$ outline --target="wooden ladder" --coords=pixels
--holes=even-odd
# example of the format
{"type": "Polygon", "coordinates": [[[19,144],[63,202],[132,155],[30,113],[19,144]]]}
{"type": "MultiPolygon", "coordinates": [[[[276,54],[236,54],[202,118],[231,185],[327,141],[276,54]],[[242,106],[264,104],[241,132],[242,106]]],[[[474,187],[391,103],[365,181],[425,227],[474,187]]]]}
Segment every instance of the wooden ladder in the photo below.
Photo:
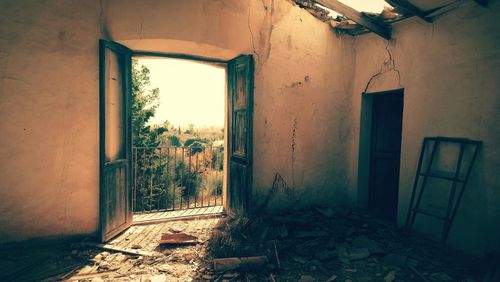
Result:
{"type": "Polygon", "coordinates": [[[441,236],[441,242],[446,242],[450,228],[456,214],[475,161],[482,143],[483,142],[462,138],[438,137],[428,137],[424,138],[419,160],[407,217],[406,222],[406,228],[411,229],[414,224],[416,216],[418,213],[444,221],[441,236]],[[435,178],[451,182],[450,190],[448,200],[446,214],[438,214],[428,210],[421,208],[423,194],[428,182],[428,178],[435,178]],[[436,157],[456,157],[456,162],[454,171],[443,171],[436,167],[436,157]],[[455,146],[459,146],[458,156],[451,156],[449,155],[443,156],[438,153],[439,148],[446,143],[455,146]],[[468,151],[469,161],[464,164],[464,156],[468,151]],[[422,177],[421,186],[419,183],[422,177]],[[425,170],[423,167],[425,162],[425,170]]]}

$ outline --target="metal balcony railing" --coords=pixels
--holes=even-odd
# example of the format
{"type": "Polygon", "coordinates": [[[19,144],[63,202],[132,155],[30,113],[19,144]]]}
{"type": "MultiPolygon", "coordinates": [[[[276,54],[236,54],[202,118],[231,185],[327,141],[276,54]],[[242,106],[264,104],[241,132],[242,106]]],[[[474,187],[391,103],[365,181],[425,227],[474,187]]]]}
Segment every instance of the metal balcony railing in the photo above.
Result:
{"type": "Polygon", "coordinates": [[[224,147],[184,147],[162,146],[160,147],[133,147],[133,209],[134,213],[186,209],[198,207],[205,207],[222,205],[222,191],[224,175],[223,169],[224,147]]]}

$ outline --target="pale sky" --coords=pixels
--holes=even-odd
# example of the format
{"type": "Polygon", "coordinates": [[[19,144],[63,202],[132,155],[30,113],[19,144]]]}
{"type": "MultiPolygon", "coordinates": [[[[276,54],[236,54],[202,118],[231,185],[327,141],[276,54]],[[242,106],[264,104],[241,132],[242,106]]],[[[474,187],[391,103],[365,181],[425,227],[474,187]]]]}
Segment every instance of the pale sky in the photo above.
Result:
{"type": "MultiPolygon", "coordinates": [[[[392,6],[383,0],[338,0],[341,2],[353,8],[358,11],[363,12],[369,12],[378,13],[382,12],[384,6],[390,6],[388,7],[392,6]]],[[[339,14],[335,12],[328,9],[330,11],[330,15],[334,18],[339,14]]]]}
{"type": "Polygon", "coordinates": [[[138,59],[139,64],[145,65],[150,71],[151,88],[159,87],[160,91],[160,105],[154,117],[150,119],[150,124],[161,124],[167,119],[172,125],[184,127],[192,123],[197,127],[224,126],[224,104],[226,81],[226,72],[225,68],[200,63],[186,60],[163,58],[156,58],[152,59],[138,59]]]}
{"type": "Polygon", "coordinates": [[[383,10],[384,6],[391,6],[383,0],[338,0],[341,2],[361,12],[370,12],[379,13],[383,10]]]}

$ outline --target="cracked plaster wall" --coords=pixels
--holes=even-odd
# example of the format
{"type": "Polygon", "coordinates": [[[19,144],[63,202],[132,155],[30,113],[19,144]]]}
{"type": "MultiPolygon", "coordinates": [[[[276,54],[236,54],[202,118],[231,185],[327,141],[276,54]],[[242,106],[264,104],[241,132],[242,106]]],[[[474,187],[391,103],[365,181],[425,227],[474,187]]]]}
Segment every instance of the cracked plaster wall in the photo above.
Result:
{"type": "MultiPolygon", "coordinates": [[[[500,166],[500,127],[497,120],[500,115],[500,68],[500,25],[497,19],[500,8],[500,1],[491,1],[489,8],[482,8],[472,1],[438,19],[431,25],[416,19],[410,19],[394,25],[393,38],[390,43],[372,34],[356,37],[356,57],[351,119],[353,141],[351,145],[350,170],[353,190],[351,195],[363,207],[365,195],[357,193],[358,158],[361,104],[361,92],[372,92],[404,88],[404,104],[398,223],[404,224],[422,140],[426,136],[451,136],[482,140],[484,143],[449,236],[449,243],[469,253],[480,254],[500,248],[500,182],[498,170],[500,166]]],[[[441,224],[426,216],[417,216],[416,229],[432,238],[440,234],[441,224]]]]}

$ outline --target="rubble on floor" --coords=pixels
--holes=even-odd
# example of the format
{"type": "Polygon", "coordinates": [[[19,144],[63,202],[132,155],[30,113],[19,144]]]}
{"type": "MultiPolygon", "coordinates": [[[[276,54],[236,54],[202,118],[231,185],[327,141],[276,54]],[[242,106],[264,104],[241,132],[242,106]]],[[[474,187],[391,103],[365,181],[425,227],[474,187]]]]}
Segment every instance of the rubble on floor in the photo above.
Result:
{"type": "MultiPolygon", "coordinates": [[[[218,225],[208,243],[208,252],[213,258],[229,257],[268,256],[269,262],[265,268],[252,272],[240,272],[233,270],[225,272],[237,277],[230,281],[408,281],[481,281],[483,271],[481,261],[453,251],[446,247],[412,234],[408,234],[389,223],[375,219],[361,213],[344,209],[316,208],[311,210],[294,212],[283,215],[263,216],[252,218],[233,216],[226,219],[218,225]]],[[[202,273],[197,277],[202,280],[229,281],[208,260],[202,273]]]]}
{"type": "Polygon", "coordinates": [[[100,245],[87,241],[60,246],[39,252],[33,248],[22,250],[5,250],[0,252],[1,281],[226,281],[344,281],[481,281],[485,271],[483,261],[463,255],[443,246],[412,234],[408,234],[390,224],[351,210],[332,208],[315,208],[310,210],[293,212],[283,215],[267,215],[251,217],[231,216],[224,218],[198,219],[186,221],[174,221],[151,225],[133,226],[106,245],[100,245]],[[161,245],[162,238],[171,240],[161,245]],[[180,244],[171,244],[178,240],[180,244]]]}
{"type": "Polygon", "coordinates": [[[77,243],[47,246],[33,246],[0,250],[0,281],[143,281],[193,281],[199,271],[201,258],[206,256],[205,251],[206,241],[210,238],[211,232],[221,218],[201,218],[196,220],[174,221],[156,224],[133,226],[106,244],[97,244],[88,239],[77,243]]]}

